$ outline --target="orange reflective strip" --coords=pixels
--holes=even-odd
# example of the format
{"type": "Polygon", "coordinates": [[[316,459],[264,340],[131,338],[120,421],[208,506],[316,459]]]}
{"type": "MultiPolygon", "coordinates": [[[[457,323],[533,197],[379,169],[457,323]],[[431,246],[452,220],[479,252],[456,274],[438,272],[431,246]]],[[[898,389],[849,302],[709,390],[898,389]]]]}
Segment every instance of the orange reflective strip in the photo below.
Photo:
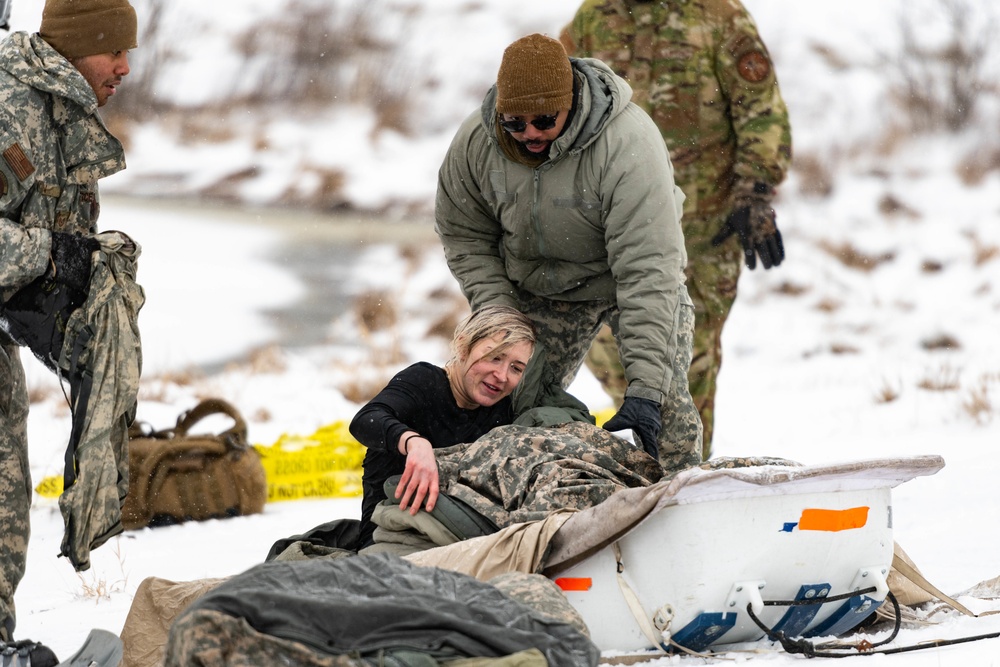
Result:
{"type": "Polygon", "coordinates": [[[834,532],[844,530],[860,528],[866,526],[869,508],[864,506],[842,510],[812,509],[804,509],[798,524],[799,530],[827,531],[834,532]]]}
{"type": "Polygon", "coordinates": [[[556,578],[555,583],[564,591],[589,591],[592,585],[592,578],[556,578]]]}

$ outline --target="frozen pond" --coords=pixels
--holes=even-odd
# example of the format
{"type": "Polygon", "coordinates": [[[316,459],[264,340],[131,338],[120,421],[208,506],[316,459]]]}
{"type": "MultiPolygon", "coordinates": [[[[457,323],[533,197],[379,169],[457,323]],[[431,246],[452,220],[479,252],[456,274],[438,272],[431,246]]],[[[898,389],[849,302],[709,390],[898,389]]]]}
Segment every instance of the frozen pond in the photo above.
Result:
{"type": "Polygon", "coordinates": [[[279,345],[290,350],[324,343],[330,323],[351,303],[350,278],[361,251],[375,244],[437,243],[430,218],[389,223],[375,216],[322,214],[276,209],[252,209],[166,200],[144,200],[104,197],[102,203],[100,230],[119,229],[133,236],[143,247],[138,276],[148,299],[140,315],[144,353],[144,375],[195,367],[209,373],[245,356],[247,341],[253,346],[279,345]]]}

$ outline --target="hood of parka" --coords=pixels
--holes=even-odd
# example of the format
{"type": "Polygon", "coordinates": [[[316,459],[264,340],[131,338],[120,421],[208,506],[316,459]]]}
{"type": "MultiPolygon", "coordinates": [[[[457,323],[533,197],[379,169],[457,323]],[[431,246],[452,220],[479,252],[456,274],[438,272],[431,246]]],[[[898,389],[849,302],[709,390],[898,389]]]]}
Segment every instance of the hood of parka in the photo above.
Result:
{"type": "MultiPolygon", "coordinates": [[[[618,76],[602,61],[590,58],[570,58],[577,84],[577,93],[574,103],[575,111],[569,124],[549,148],[549,163],[564,155],[578,153],[592,143],[603,131],[611,120],[623,112],[632,98],[632,89],[624,79],[618,76]]],[[[498,129],[496,122],[496,85],[494,84],[485,96],[481,109],[481,121],[491,144],[502,153],[496,133],[498,129]]]]}
{"type": "Polygon", "coordinates": [[[10,34],[0,45],[0,69],[26,85],[41,91],[69,99],[79,105],[88,114],[95,113],[99,107],[96,95],[81,73],[63,56],[36,33],[31,35],[22,31],[10,34]]]}

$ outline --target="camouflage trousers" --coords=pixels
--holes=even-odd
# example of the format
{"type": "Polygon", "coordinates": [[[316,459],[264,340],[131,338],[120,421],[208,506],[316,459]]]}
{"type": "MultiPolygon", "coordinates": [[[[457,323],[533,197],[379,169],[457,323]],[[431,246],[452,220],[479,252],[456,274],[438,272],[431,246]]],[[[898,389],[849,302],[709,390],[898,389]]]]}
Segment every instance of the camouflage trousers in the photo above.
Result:
{"type": "MultiPolygon", "coordinates": [[[[569,386],[581,367],[594,340],[601,328],[606,325],[615,336],[619,328],[620,312],[615,304],[603,301],[575,302],[555,301],[519,291],[517,295],[520,310],[533,321],[540,342],[544,345],[548,372],[551,377],[543,378],[542,382],[559,382],[564,388],[569,386]]],[[[682,298],[674,324],[677,340],[675,357],[670,361],[673,371],[671,384],[661,407],[662,428],[658,440],[661,464],[666,471],[674,471],[700,464],[702,460],[702,422],[689,390],[687,378],[691,362],[694,328],[694,309],[682,298]]]]}
{"type": "MultiPolygon", "coordinates": [[[[685,243],[689,261],[686,271],[688,291],[694,304],[695,321],[692,355],[688,376],[689,391],[703,424],[703,455],[706,460],[711,456],[711,446],[714,429],[714,406],[717,381],[722,361],[721,339],[723,327],[734,303],[743,259],[740,243],[734,235],[720,247],[713,247],[709,241],[723,223],[724,218],[695,219],[684,223],[685,243]]],[[[586,358],[587,365],[617,406],[621,404],[627,384],[622,366],[619,359],[616,341],[610,327],[605,326],[599,332],[586,358]]]]}
{"type": "Polygon", "coordinates": [[[29,404],[23,367],[20,360],[20,351],[16,345],[1,345],[0,350],[0,639],[11,639],[15,625],[14,594],[25,572],[27,549],[30,531],[29,512],[32,494],[27,442],[27,420],[29,404]]]}

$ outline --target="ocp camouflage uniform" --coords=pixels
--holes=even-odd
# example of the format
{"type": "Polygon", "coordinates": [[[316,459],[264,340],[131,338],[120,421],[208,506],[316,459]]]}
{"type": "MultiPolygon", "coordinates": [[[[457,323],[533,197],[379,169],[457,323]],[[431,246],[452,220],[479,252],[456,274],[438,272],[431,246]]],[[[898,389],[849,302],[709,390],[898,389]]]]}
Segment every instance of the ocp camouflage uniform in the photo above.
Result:
{"type": "MultiPolygon", "coordinates": [[[[735,298],[744,253],[735,237],[716,248],[710,242],[733,209],[733,191],[759,182],[775,187],[784,180],[791,158],[791,136],[787,110],[780,94],[771,59],[748,12],[738,0],[585,0],[570,24],[564,30],[560,38],[570,55],[601,59],[632,85],[634,102],[649,113],[660,130],[670,152],[676,182],[686,194],[682,223],[688,258],[687,285],[695,307],[694,352],[688,376],[690,391],[704,423],[704,457],[710,456],[716,382],[721,362],[721,333],[735,298]]],[[[613,339],[606,330],[599,339],[602,350],[593,350],[587,362],[615,400],[621,403],[623,376],[613,339]]]]}
{"type": "MultiPolygon", "coordinates": [[[[50,261],[51,232],[94,233],[99,211],[97,180],[125,168],[122,144],[110,134],[99,117],[95,93],[77,69],[36,34],[16,32],[0,43],[0,266],[0,290],[5,301],[19,288],[44,273],[50,261]]],[[[29,404],[18,347],[0,333],[4,340],[0,348],[0,638],[11,636],[14,628],[14,593],[24,572],[29,531],[29,512],[32,490],[28,461],[26,426],[29,404]]]]}

